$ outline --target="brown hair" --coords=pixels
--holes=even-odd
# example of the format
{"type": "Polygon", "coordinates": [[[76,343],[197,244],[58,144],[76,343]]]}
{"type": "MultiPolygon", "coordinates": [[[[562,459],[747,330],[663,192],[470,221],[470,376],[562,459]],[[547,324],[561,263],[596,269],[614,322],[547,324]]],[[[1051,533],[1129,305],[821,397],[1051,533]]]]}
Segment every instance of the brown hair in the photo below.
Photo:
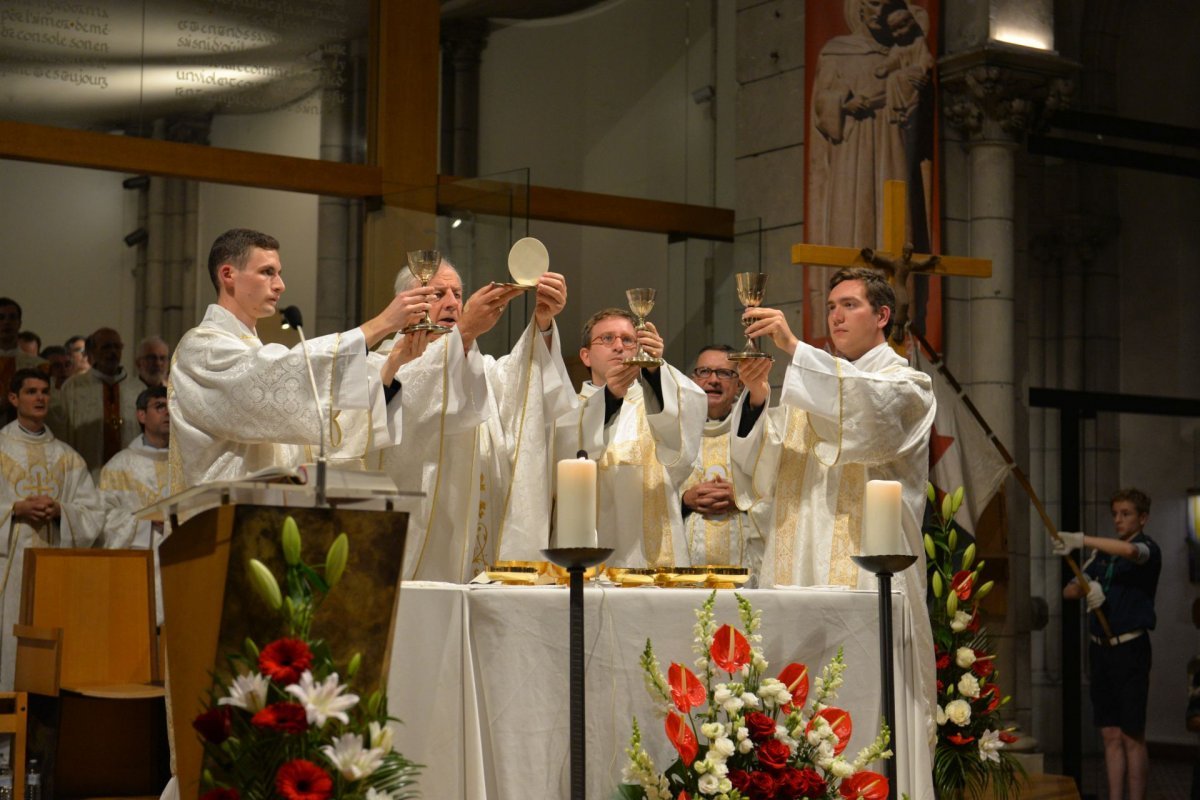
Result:
{"type": "Polygon", "coordinates": [[[630,311],[623,309],[611,307],[596,312],[585,322],[582,331],[582,341],[581,348],[586,349],[590,346],[592,337],[592,330],[597,323],[608,318],[619,317],[627,319],[636,327],[637,319],[630,311]]]}
{"type": "Polygon", "coordinates": [[[1110,507],[1118,502],[1131,502],[1139,515],[1150,513],[1151,503],[1150,497],[1138,489],[1130,487],[1121,489],[1114,494],[1110,501],[1110,507]]]}
{"type": "Polygon", "coordinates": [[[245,266],[252,248],[267,250],[278,251],[280,247],[279,241],[270,235],[249,229],[231,229],[218,236],[210,249],[208,264],[209,275],[215,289],[219,292],[218,270],[223,264],[231,264],[240,270],[245,266]]]}
{"type": "Polygon", "coordinates": [[[882,274],[872,269],[861,267],[839,269],[831,278],[829,284],[830,291],[843,282],[858,280],[863,281],[866,297],[877,314],[882,306],[890,309],[888,321],[883,330],[883,335],[885,339],[889,337],[892,329],[896,311],[895,291],[882,274]]]}

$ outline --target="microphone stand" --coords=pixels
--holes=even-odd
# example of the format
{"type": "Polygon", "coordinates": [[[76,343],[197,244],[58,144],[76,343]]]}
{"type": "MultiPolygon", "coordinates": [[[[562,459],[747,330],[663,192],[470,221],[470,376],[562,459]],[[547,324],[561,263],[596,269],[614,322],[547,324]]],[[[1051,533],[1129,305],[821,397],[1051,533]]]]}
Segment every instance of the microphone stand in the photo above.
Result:
{"type": "Polygon", "coordinates": [[[319,447],[319,453],[316,465],[316,502],[319,507],[327,506],[326,495],[326,472],[327,460],[325,446],[325,420],[313,369],[307,346],[306,338],[303,331],[301,315],[299,309],[294,306],[290,306],[281,312],[285,320],[284,327],[290,327],[296,330],[301,341],[301,348],[304,358],[311,386],[320,424],[319,447]]]}

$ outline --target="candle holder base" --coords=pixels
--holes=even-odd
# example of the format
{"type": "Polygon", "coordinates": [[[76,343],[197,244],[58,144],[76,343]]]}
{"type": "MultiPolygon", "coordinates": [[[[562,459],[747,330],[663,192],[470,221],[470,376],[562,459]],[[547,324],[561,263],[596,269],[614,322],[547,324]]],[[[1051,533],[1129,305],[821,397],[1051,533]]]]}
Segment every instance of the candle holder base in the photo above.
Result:
{"type": "Polygon", "coordinates": [[[851,560],[862,569],[876,575],[886,574],[891,575],[902,571],[916,562],[917,557],[905,554],[886,554],[882,555],[861,555],[851,556],[851,560]]]}
{"type": "Polygon", "coordinates": [[[547,560],[559,566],[569,569],[574,567],[582,570],[602,563],[615,551],[611,548],[565,547],[567,548],[549,548],[539,551],[547,560]]]}

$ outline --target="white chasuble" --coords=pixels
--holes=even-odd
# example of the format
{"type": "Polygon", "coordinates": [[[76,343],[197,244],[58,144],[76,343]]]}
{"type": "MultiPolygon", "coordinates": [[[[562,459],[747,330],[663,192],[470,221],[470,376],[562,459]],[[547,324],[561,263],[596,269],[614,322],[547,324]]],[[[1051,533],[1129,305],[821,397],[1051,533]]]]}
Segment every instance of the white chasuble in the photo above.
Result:
{"type": "MultiPolygon", "coordinates": [[[[697,462],[677,492],[680,499],[685,491],[700,483],[718,477],[732,484],[735,508],[725,515],[707,518],[694,510],[683,518],[683,531],[689,562],[693,566],[716,565],[745,566],[756,576],[761,568],[763,550],[771,522],[773,493],[768,489],[759,493],[753,482],[754,461],[747,465],[734,460],[731,448],[731,414],[724,419],[705,421],[697,462]]],[[[744,395],[738,398],[737,406],[743,402],[744,395]]]]}
{"type": "MultiPolygon", "coordinates": [[[[785,375],[781,406],[759,418],[750,436],[736,439],[734,447],[760,452],[754,480],[757,492],[777,486],[773,529],[765,550],[760,585],[837,585],[876,591],[877,578],[859,569],[849,558],[860,553],[863,499],[868,479],[896,480],[902,484],[902,552],[917,556],[916,564],[894,577],[894,585],[903,591],[914,623],[917,652],[930,654],[920,662],[920,691],[927,702],[925,722],[932,725],[936,700],[933,644],[926,604],[926,564],[921,529],[928,472],[928,440],[936,408],[930,377],[912,368],[886,344],[880,344],[851,364],[800,342],[785,375]]],[[[740,408],[734,410],[732,425],[737,429],[740,408]]]]}
{"type": "Polygon", "coordinates": [[[696,459],[707,409],[706,397],[696,384],[670,365],[659,368],[663,398],[662,408],[643,375],[630,387],[614,419],[606,424],[605,391],[589,382],[582,385],[579,408],[558,419],[555,441],[557,459],[573,458],[582,449],[598,464],[598,544],[615,550],[608,563],[625,567],[688,565],[679,495],[675,489],[691,472],[696,459]]]}
{"type": "Polygon", "coordinates": [[[168,448],[154,448],[146,442],[144,436],[140,436],[105,465],[100,474],[99,489],[104,509],[103,546],[110,549],[151,549],[153,553],[155,584],[156,614],[159,624],[163,622],[161,581],[158,558],[158,548],[163,536],[162,524],[136,519],[134,515],[143,508],[167,498],[169,494],[168,448]]]}
{"type": "Polygon", "coordinates": [[[48,428],[40,435],[30,434],[13,421],[0,430],[0,573],[0,691],[12,691],[15,665],[15,642],[11,627],[18,622],[25,549],[32,547],[89,547],[100,533],[103,523],[103,508],[85,463],[75,451],[56,439],[48,428]],[[42,495],[53,498],[60,504],[61,514],[59,520],[37,525],[13,517],[13,506],[18,501],[42,495]]]}
{"type": "Polygon", "coordinates": [[[139,381],[129,380],[123,367],[113,376],[107,376],[94,369],[69,377],[59,389],[51,390],[52,405],[46,422],[60,439],[79,453],[90,469],[93,481],[97,481],[103,464],[141,434],[136,415],[136,399],[144,387],[139,381]]]}
{"type": "MultiPolygon", "coordinates": [[[[200,324],[186,333],[175,351],[168,386],[171,427],[169,466],[172,493],[207,481],[237,479],[267,467],[294,467],[311,457],[305,446],[316,447],[324,430],[312,394],[304,356],[299,345],[290,349],[277,344],[265,345],[227,309],[211,304],[200,324]]],[[[359,329],[313,338],[306,342],[322,403],[332,419],[342,410],[363,411],[382,408],[382,390],[377,379],[371,383],[363,333],[359,329]]]]}
{"type": "Polygon", "coordinates": [[[403,575],[407,579],[465,582],[497,559],[536,560],[549,539],[550,437],[552,421],[574,405],[574,394],[562,358],[556,326],[549,347],[531,323],[508,355],[497,359],[480,354],[475,344],[465,356],[457,328],[430,345],[420,358],[399,368],[400,400],[404,406],[404,445],[385,451],[380,464],[402,490],[424,491],[420,513],[409,519],[403,575]]]}

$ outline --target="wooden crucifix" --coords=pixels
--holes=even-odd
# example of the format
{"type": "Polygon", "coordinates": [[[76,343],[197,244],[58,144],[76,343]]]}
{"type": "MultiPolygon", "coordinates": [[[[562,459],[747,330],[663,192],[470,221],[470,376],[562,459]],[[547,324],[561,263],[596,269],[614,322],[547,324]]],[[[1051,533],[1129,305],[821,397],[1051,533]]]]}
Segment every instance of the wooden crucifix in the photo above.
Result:
{"type": "Polygon", "coordinates": [[[793,264],[832,267],[873,267],[887,273],[896,295],[897,308],[891,336],[894,344],[903,344],[912,304],[907,280],[912,273],[976,277],[991,277],[991,263],[990,259],[912,253],[913,246],[906,242],[907,209],[905,181],[887,180],[884,185],[883,208],[883,242],[879,249],[807,244],[792,245],[792,260],[793,264]]]}

